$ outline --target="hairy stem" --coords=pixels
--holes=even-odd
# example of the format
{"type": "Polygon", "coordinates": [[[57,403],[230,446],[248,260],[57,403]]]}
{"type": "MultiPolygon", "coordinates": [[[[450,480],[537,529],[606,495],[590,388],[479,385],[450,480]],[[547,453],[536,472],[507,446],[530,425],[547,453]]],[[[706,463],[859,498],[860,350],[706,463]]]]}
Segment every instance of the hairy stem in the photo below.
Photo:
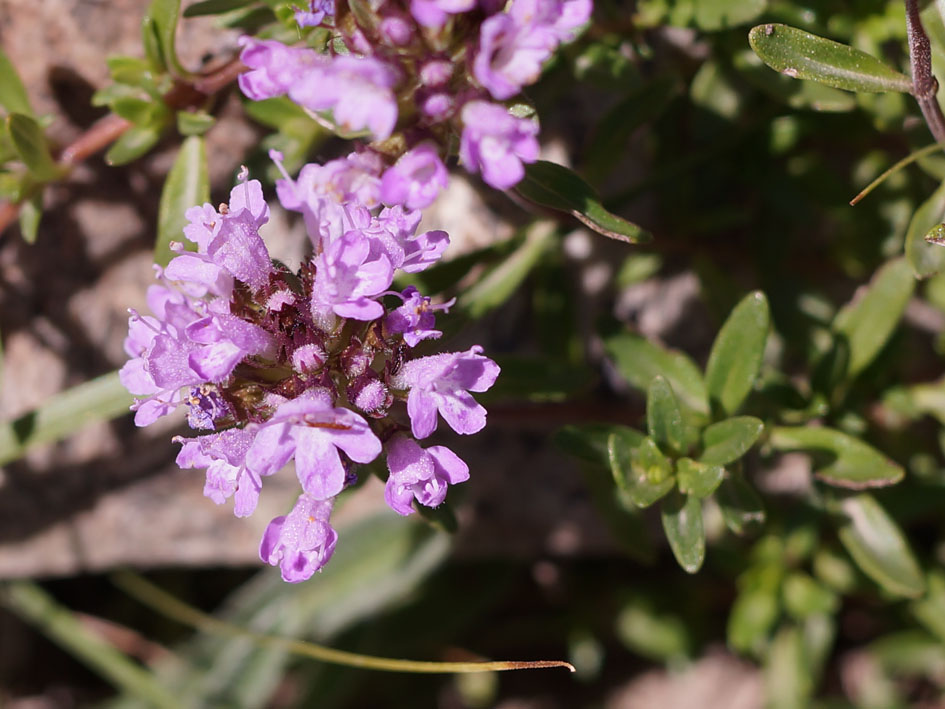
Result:
{"type": "Polygon", "coordinates": [[[906,16],[913,86],[913,92],[932,135],[938,143],[945,143],[945,119],[936,97],[939,86],[938,82],[932,73],[930,41],[921,23],[918,0],[906,0],[906,16]]]}

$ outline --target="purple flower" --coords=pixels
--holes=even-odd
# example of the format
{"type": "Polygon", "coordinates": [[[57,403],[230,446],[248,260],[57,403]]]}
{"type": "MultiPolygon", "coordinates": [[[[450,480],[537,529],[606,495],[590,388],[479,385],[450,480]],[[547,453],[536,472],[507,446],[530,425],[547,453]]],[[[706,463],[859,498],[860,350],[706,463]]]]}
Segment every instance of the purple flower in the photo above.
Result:
{"type": "Polygon", "coordinates": [[[414,40],[416,32],[416,26],[408,15],[388,4],[381,9],[381,18],[378,29],[380,34],[388,44],[398,47],[404,47],[408,45],[414,40]]]}
{"type": "Polygon", "coordinates": [[[408,361],[391,379],[392,387],[409,390],[407,405],[413,436],[420,440],[430,435],[437,427],[437,411],[456,433],[473,434],[482,429],[486,422],[486,410],[474,400],[469,391],[484,392],[492,386],[498,376],[499,368],[495,362],[481,355],[481,346],[474,346],[465,352],[444,353],[408,361]]]}
{"type": "Polygon", "coordinates": [[[320,25],[326,16],[334,16],[335,12],[334,7],[334,0],[310,0],[307,11],[296,8],[295,14],[295,18],[300,27],[310,27],[320,25]]]}
{"type": "Polygon", "coordinates": [[[412,502],[415,498],[419,503],[428,507],[436,507],[445,500],[449,484],[458,484],[469,479],[469,467],[454,453],[444,446],[434,446],[424,449],[409,437],[397,436],[388,445],[387,461],[390,473],[385,490],[386,503],[397,513],[405,516],[413,513],[412,502]]]}
{"type": "Polygon", "coordinates": [[[256,355],[273,356],[275,344],[272,336],[263,328],[227,313],[209,315],[191,323],[185,329],[185,334],[191,344],[187,349],[187,364],[203,381],[220,382],[229,376],[235,366],[247,356],[256,355]]]}
{"type": "Polygon", "coordinates": [[[384,307],[373,298],[387,290],[393,278],[393,269],[387,257],[383,255],[372,258],[370,240],[359,231],[350,231],[331,243],[316,259],[316,272],[312,297],[312,313],[316,323],[326,323],[331,320],[331,313],[341,317],[367,321],[383,316],[384,307]]]}
{"type": "Polygon", "coordinates": [[[302,494],[289,514],[272,520],[265,531],[260,546],[260,558],[267,564],[280,566],[282,579],[293,584],[306,580],[325,565],[332,556],[337,540],[337,534],[329,523],[333,500],[320,500],[307,494],[302,494]]]}
{"type": "Polygon", "coordinates": [[[240,75],[238,81],[241,90],[248,97],[254,100],[262,100],[287,93],[292,86],[305,79],[313,79],[312,75],[320,74],[330,61],[310,48],[291,48],[275,40],[258,40],[244,35],[238,41],[243,48],[239,59],[251,70],[240,75]]]}
{"type": "Polygon", "coordinates": [[[234,514],[238,517],[248,517],[256,508],[261,487],[261,478],[245,466],[245,457],[255,434],[247,429],[230,429],[220,433],[207,435],[192,439],[174,438],[183,445],[176,461],[181,469],[194,468],[206,468],[206,482],[203,494],[219,505],[235,494],[234,501],[234,514]]]}
{"type": "Polygon", "coordinates": [[[592,8],[592,0],[515,0],[509,11],[519,24],[529,24],[548,28],[555,36],[559,42],[567,42],[573,40],[577,35],[577,30],[587,23],[590,19],[592,8]]]}
{"type": "Polygon", "coordinates": [[[391,334],[403,334],[404,340],[410,347],[414,347],[422,340],[439,338],[443,332],[434,329],[435,321],[434,310],[448,311],[456,299],[440,305],[431,305],[431,298],[421,295],[415,286],[409,286],[401,293],[404,300],[403,305],[389,313],[385,321],[385,329],[391,334]]]}
{"type": "Polygon", "coordinates": [[[447,171],[434,145],[430,142],[423,142],[401,156],[397,162],[385,172],[381,180],[380,193],[382,201],[389,205],[400,204],[411,210],[424,208],[434,201],[440,190],[445,189],[448,183],[447,171]]]}
{"type": "Polygon", "coordinates": [[[433,230],[419,234],[415,234],[421,218],[419,210],[405,212],[401,206],[396,206],[384,209],[372,223],[370,229],[364,231],[374,239],[375,246],[384,252],[394,268],[398,268],[408,273],[420,272],[439,260],[449,243],[448,233],[440,230],[433,230]]]}
{"type": "Polygon", "coordinates": [[[391,135],[398,116],[396,98],[392,90],[399,78],[397,70],[392,66],[372,57],[335,56],[323,70],[302,75],[289,88],[288,92],[291,99],[302,106],[314,111],[332,110],[334,120],[344,131],[353,133],[368,129],[376,140],[383,140],[391,135]]]}
{"type": "Polygon", "coordinates": [[[482,101],[471,101],[463,106],[462,117],[464,126],[460,148],[460,160],[470,172],[482,172],[483,179],[490,185],[498,189],[506,189],[518,183],[524,175],[523,162],[533,162],[537,160],[539,147],[536,137],[538,130],[537,124],[530,120],[511,116],[503,106],[482,101]]]}
{"type": "Polygon", "coordinates": [[[326,500],[340,493],[345,484],[346,472],[338,451],[342,450],[356,463],[369,463],[381,453],[381,444],[364,419],[349,409],[332,406],[332,397],[326,389],[316,389],[280,405],[270,420],[260,428],[246,456],[247,467],[260,475],[274,474],[294,456],[296,471],[304,491],[317,500],[326,500]]]}
{"type": "Polygon", "coordinates": [[[198,254],[182,253],[169,263],[165,274],[169,279],[182,282],[182,286],[189,295],[200,297],[208,293],[229,299],[232,289],[232,278],[237,279],[257,290],[267,284],[273,269],[268,251],[258,232],[259,228],[269,220],[269,208],[264,199],[259,180],[244,180],[230,191],[230,205],[222,207],[219,214],[209,203],[188,209],[184,214],[190,223],[184,227],[184,235],[198,245],[198,254]]]}
{"type": "Polygon", "coordinates": [[[494,15],[483,22],[480,32],[479,50],[473,62],[473,73],[478,82],[489,91],[494,98],[502,100],[512,97],[520,91],[522,86],[533,83],[540,74],[543,63],[550,57],[557,45],[557,38],[549,28],[539,24],[530,23],[524,24],[517,21],[517,14],[503,14],[494,15]]]}
{"type": "Polygon", "coordinates": [[[437,29],[441,28],[451,14],[456,14],[472,10],[476,4],[476,0],[411,0],[410,9],[412,15],[422,26],[437,29]]]}

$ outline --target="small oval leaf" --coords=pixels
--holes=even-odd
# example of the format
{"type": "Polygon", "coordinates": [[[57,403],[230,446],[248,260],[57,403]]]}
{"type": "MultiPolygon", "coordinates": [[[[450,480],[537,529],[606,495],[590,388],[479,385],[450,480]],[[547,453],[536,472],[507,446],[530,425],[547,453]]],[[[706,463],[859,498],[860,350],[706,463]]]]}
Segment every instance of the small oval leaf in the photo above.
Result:
{"type": "Polygon", "coordinates": [[[184,215],[187,209],[203,204],[209,200],[209,174],[206,154],[203,139],[197,136],[191,136],[184,141],[164,184],[159,204],[157,234],[154,256],[155,262],[164,267],[175,255],[170,249],[170,243],[174,241],[183,242],[183,228],[189,222],[184,215]]]}
{"type": "Polygon", "coordinates": [[[571,214],[589,228],[611,238],[633,244],[647,243],[652,239],[651,235],[640,227],[606,210],[595,190],[573,171],[561,165],[546,161],[537,161],[525,166],[525,176],[514,188],[525,199],[541,206],[571,214]]]}
{"type": "Polygon", "coordinates": [[[871,495],[864,493],[843,500],[838,504],[842,519],[838,532],[840,540],[862,571],[887,591],[897,595],[914,598],[922,595],[925,590],[925,581],[921,570],[901,530],[895,522],[871,495]]]}
{"type": "Polygon", "coordinates": [[[640,445],[634,448],[627,447],[624,441],[614,435],[608,440],[608,451],[612,474],[619,489],[625,493],[634,506],[643,508],[648,507],[670,492],[675,485],[670,461],[662,455],[654,441],[648,437],[643,440],[640,445]]]}
{"type": "Polygon", "coordinates": [[[698,459],[702,462],[725,466],[739,459],[754,445],[764,428],[763,422],[755,417],[745,416],[740,416],[727,419],[709,426],[703,431],[702,438],[704,449],[698,459]]]}
{"type": "Polygon", "coordinates": [[[905,237],[905,254],[917,277],[925,278],[935,274],[945,268],[945,247],[926,241],[926,236],[945,219],[945,181],[917,209],[911,218],[905,237]]]}
{"type": "Polygon", "coordinates": [[[36,120],[24,114],[12,113],[6,119],[8,132],[19,157],[36,180],[43,182],[57,179],[62,172],[52,157],[42,130],[36,120]]]}
{"type": "Polygon", "coordinates": [[[829,484],[850,489],[860,489],[889,486],[900,481],[904,475],[903,468],[863,441],[840,431],[824,427],[776,427],[771,430],[770,444],[777,450],[786,451],[800,450],[813,454],[815,458],[825,459],[816,466],[815,475],[829,484]]]}
{"type": "Polygon", "coordinates": [[[769,307],[763,292],[756,291],[743,298],[736,306],[726,320],[715,339],[706,368],[705,383],[713,408],[719,410],[723,416],[729,416],[737,410],[751,389],[760,369],[770,324],[769,307]]]}
{"type": "Polygon", "coordinates": [[[123,134],[111,147],[105,155],[105,160],[109,165],[116,166],[128,163],[144,155],[157,143],[161,136],[161,132],[158,128],[133,126],[123,134]]]}
{"type": "Polygon", "coordinates": [[[0,46],[0,106],[8,113],[19,113],[29,116],[33,115],[26,90],[13,64],[0,46]]]}
{"type": "Polygon", "coordinates": [[[705,555],[705,539],[702,515],[701,501],[694,496],[674,492],[661,503],[661,517],[664,530],[671,549],[677,561],[686,572],[691,574],[695,573],[701,568],[705,555]]]}
{"type": "Polygon", "coordinates": [[[19,224],[22,237],[27,243],[32,244],[36,241],[38,234],[38,230],[42,215],[43,198],[42,191],[38,191],[36,194],[20,203],[19,224]]]}
{"type": "Polygon", "coordinates": [[[872,362],[894,331],[914,290],[915,280],[912,269],[904,258],[897,258],[887,263],[878,270],[869,284],[857,294],[854,300],[839,311],[833,323],[833,330],[847,339],[849,347],[849,360],[846,373],[850,378],[854,377],[872,362]]]}
{"type": "Polygon", "coordinates": [[[689,458],[682,458],[677,461],[676,471],[679,489],[682,493],[693,495],[699,498],[705,498],[711,495],[718,487],[722,481],[726,470],[720,465],[714,465],[695,461],[689,458]]]}
{"type": "Polygon", "coordinates": [[[678,455],[684,452],[686,445],[686,428],[678,403],[671,387],[664,377],[658,375],[652,381],[648,389],[646,410],[647,414],[648,432],[662,450],[678,455]]]}
{"type": "Polygon", "coordinates": [[[814,80],[832,87],[851,91],[870,92],[881,92],[894,91],[908,93],[912,91],[912,82],[908,77],[886,65],[878,59],[858,49],[782,24],[765,24],[753,28],[749,34],[750,45],[757,55],[770,67],[793,78],[814,80]]]}
{"type": "Polygon", "coordinates": [[[622,333],[605,339],[605,346],[607,353],[614,361],[619,372],[635,388],[646,391],[654,377],[661,375],[667,379],[681,404],[700,414],[708,414],[707,395],[701,372],[688,356],[681,352],[665,349],[636,334],[622,333]]]}

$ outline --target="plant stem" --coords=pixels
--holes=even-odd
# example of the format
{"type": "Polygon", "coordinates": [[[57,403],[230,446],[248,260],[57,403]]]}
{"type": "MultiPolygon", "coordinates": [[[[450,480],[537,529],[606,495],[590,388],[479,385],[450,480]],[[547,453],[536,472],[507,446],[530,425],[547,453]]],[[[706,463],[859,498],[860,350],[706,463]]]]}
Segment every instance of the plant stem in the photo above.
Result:
{"type": "Polygon", "coordinates": [[[945,143],[945,119],[936,97],[939,86],[938,82],[932,73],[930,41],[922,25],[917,0],[906,0],[906,17],[914,95],[919,105],[931,133],[938,143],[945,143]]]}

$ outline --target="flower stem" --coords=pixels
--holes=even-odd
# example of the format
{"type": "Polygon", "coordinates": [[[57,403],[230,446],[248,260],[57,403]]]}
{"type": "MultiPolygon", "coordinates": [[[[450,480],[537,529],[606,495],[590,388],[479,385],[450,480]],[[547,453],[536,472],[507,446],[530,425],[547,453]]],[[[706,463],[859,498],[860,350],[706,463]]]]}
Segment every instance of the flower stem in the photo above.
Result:
{"type": "Polygon", "coordinates": [[[560,667],[575,671],[571,664],[563,661],[492,661],[470,662],[430,662],[368,656],[330,648],[316,644],[284,637],[254,632],[217,619],[181,601],[133,572],[123,571],[112,575],[112,582],[137,600],[169,618],[204,632],[235,637],[247,637],[260,645],[276,648],[328,663],[373,670],[414,673],[470,673],[527,669],[555,668],[560,667]]]}

